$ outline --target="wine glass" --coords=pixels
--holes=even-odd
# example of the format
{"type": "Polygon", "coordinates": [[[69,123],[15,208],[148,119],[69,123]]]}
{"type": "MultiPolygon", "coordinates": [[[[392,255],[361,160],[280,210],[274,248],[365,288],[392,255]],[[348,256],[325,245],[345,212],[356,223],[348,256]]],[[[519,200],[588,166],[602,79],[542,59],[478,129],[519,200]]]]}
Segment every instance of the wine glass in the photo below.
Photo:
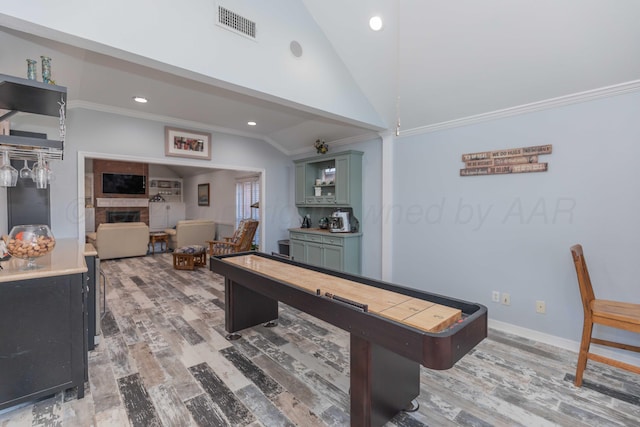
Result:
{"type": "Polygon", "coordinates": [[[32,179],[36,184],[36,189],[46,189],[48,183],[49,171],[42,152],[38,152],[38,161],[34,165],[32,171],[32,179]]]}
{"type": "Polygon", "coordinates": [[[33,177],[32,176],[32,172],[31,169],[29,169],[27,162],[27,161],[25,158],[23,167],[19,172],[19,176],[24,179],[33,177]]]}
{"type": "Polygon", "coordinates": [[[0,168],[0,186],[7,187],[13,187],[17,185],[18,172],[15,168],[11,166],[9,158],[8,150],[4,149],[6,150],[2,150],[3,160],[2,165],[0,168]]]}

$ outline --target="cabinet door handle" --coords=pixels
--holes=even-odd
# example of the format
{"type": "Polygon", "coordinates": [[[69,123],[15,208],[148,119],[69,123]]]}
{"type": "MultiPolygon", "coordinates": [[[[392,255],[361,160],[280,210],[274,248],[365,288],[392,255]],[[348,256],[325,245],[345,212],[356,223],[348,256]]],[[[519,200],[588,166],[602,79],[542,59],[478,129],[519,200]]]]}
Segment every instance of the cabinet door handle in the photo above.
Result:
{"type": "Polygon", "coordinates": [[[101,320],[106,314],[106,277],[101,268],[100,270],[100,274],[101,278],[100,283],[102,286],[102,290],[103,304],[100,310],[101,312],[101,320]]]}

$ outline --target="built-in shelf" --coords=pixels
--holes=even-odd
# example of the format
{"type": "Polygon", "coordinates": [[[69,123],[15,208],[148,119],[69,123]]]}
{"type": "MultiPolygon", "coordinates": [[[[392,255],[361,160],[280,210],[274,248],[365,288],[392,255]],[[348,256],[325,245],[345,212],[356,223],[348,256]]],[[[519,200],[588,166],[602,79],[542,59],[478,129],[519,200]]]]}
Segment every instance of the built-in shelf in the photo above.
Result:
{"type": "MultiPolygon", "coordinates": [[[[21,112],[56,117],[60,117],[60,109],[66,112],[67,88],[17,77],[0,74],[0,110],[8,110],[0,114],[0,121],[7,120],[16,113],[21,112]]],[[[42,152],[46,160],[57,160],[63,158],[64,140],[45,139],[11,135],[0,135],[0,147],[8,148],[10,157],[19,160],[37,160],[38,153],[42,152]]]]}
{"type": "Polygon", "coordinates": [[[178,178],[163,178],[151,177],[149,187],[149,196],[152,201],[179,202],[182,202],[182,179],[178,178]],[[157,197],[159,200],[153,200],[157,197]]]}

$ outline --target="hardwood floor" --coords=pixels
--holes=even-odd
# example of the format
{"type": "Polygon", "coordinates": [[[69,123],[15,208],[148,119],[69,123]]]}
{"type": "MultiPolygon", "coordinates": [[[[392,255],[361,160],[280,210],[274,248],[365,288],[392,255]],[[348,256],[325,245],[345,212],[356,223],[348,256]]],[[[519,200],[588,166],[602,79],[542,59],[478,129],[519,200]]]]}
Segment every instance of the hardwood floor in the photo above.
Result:
{"type": "MultiPolygon", "coordinates": [[[[107,313],[103,321],[103,342],[89,354],[89,381],[84,399],[76,400],[76,391],[71,391],[0,413],[0,426],[290,426],[349,426],[349,381],[348,336],[345,332],[282,304],[278,326],[272,328],[258,327],[243,331],[243,339],[228,342],[224,337],[224,288],[222,278],[203,268],[192,272],[173,270],[170,253],[151,256],[101,262],[108,279],[107,313]]],[[[575,353],[491,330],[489,337],[448,371],[432,371],[422,367],[419,411],[398,415],[388,426],[640,426],[640,376],[589,361],[584,387],[577,389],[571,382],[577,357],[575,353]]]]}

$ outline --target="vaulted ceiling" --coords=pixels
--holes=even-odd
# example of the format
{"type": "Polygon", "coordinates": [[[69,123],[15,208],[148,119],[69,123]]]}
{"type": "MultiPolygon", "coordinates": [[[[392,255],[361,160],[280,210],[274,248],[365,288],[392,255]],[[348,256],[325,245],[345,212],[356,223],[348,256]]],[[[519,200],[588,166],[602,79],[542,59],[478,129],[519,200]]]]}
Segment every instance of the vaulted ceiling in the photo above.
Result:
{"type": "MultiPolygon", "coordinates": [[[[633,0],[482,0],[299,0],[317,26],[308,31],[319,31],[353,81],[350,92],[369,103],[374,114],[364,119],[291,99],[278,91],[278,85],[270,85],[270,92],[251,90],[223,81],[198,78],[195,74],[159,66],[157,61],[147,61],[101,49],[97,44],[78,42],[11,16],[0,14],[0,38],[5,74],[16,74],[5,63],[7,57],[25,52],[52,52],[54,70],[69,89],[69,105],[181,123],[193,127],[204,126],[262,139],[289,155],[307,152],[317,137],[337,143],[373,137],[379,132],[394,132],[399,123],[400,133],[433,130],[444,124],[462,123],[471,118],[618,85],[640,88],[640,2],[633,0]],[[381,15],[384,25],[382,31],[374,32],[367,27],[372,15],[381,15]],[[142,107],[131,102],[132,94],[144,94],[152,101],[142,107]],[[247,127],[247,120],[255,120],[259,126],[247,127]]],[[[245,2],[244,7],[266,8],[270,2],[245,2]]],[[[300,36],[303,55],[313,55],[313,49],[308,49],[300,36]]],[[[254,69],[255,79],[261,79],[261,69],[254,69]]],[[[258,30],[269,27],[257,20],[258,30]]],[[[26,68],[21,62],[14,70],[26,68]]]]}

